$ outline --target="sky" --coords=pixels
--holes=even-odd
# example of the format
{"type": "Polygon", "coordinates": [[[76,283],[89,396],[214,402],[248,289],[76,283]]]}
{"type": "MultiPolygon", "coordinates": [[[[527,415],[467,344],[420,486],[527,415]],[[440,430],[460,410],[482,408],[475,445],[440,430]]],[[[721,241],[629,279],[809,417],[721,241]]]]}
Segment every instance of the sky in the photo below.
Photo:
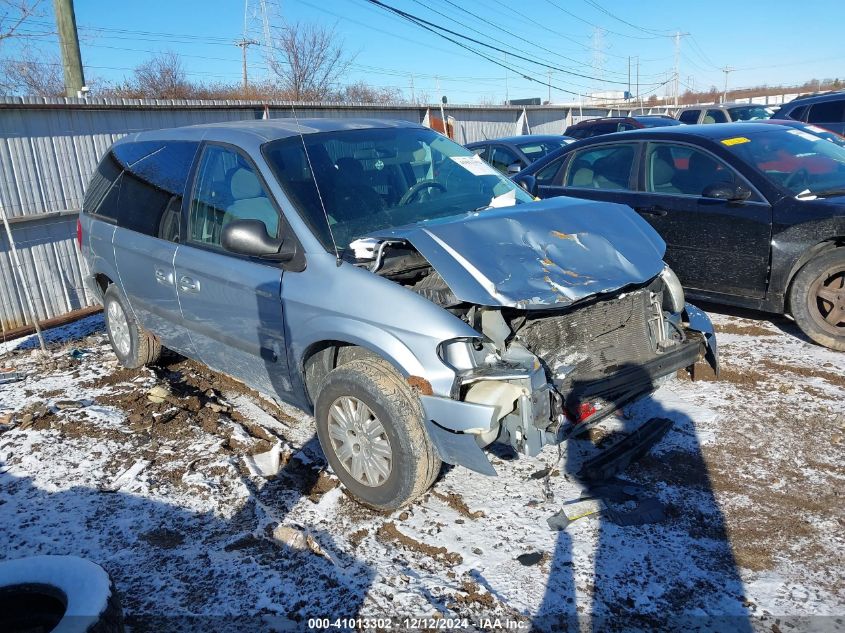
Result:
{"type": "MultiPolygon", "coordinates": [[[[557,102],[577,101],[583,93],[627,90],[630,57],[632,94],[637,92],[636,73],[639,66],[639,95],[664,94],[674,65],[676,33],[680,33],[679,90],[724,88],[724,66],[733,68],[728,77],[730,87],[799,83],[812,78],[845,77],[845,39],[841,35],[845,6],[843,0],[811,0],[811,16],[780,0],[712,0],[708,2],[672,0],[381,0],[385,4],[488,45],[459,40],[488,56],[488,60],[365,0],[264,0],[270,23],[316,22],[333,28],[354,60],[344,80],[398,88],[406,95],[435,101],[445,95],[450,103],[499,103],[506,99],[539,97],[557,102]]],[[[178,52],[191,80],[235,83],[241,79],[241,50],[233,43],[244,36],[265,43],[260,0],[158,0],[130,1],[76,0],[75,6],[86,78],[117,82],[130,75],[133,68],[161,50],[178,52]]],[[[262,46],[248,48],[249,74],[256,79],[269,75],[262,46]]],[[[53,26],[52,3],[43,0],[43,15],[27,28],[47,30],[53,26]]],[[[39,42],[44,51],[58,50],[49,35],[39,42]]],[[[8,55],[15,45],[6,44],[0,55],[8,55]]]]}

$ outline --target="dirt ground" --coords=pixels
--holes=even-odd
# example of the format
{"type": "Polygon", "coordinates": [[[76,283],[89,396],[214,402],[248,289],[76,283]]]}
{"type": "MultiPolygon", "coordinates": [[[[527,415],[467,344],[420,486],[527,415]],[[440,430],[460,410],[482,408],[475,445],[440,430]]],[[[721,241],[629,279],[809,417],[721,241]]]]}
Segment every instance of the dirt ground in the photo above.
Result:
{"type": "MultiPolygon", "coordinates": [[[[0,386],[0,558],[42,554],[78,554],[102,564],[115,580],[133,631],[192,630],[284,630],[305,628],[310,618],[392,618],[392,629],[425,623],[400,618],[455,618],[466,630],[504,630],[509,622],[540,630],[591,628],[595,630],[845,630],[845,452],[845,356],[808,343],[788,319],[738,312],[716,315],[723,371],[720,380],[691,382],[683,375],[560,452],[548,446],[537,459],[518,458],[497,448],[490,455],[499,475],[492,479],[458,467],[445,467],[433,490],[412,506],[388,515],[371,512],[352,501],[325,466],[308,414],[272,402],[195,362],[170,354],[152,369],[119,369],[98,315],[48,333],[50,357],[37,358],[32,338],[1,345],[0,368],[24,372],[25,379],[0,386]],[[673,428],[649,454],[628,468],[623,477],[648,489],[666,505],[664,520],[625,528],[601,514],[580,518],[562,531],[552,531],[545,520],[584,492],[573,476],[584,459],[654,416],[672,419],[673,428]],[[280,471],[270,478],[257,474],[249,456],[278,450],[280,471]]],[[[372,628],[361,622],[339,622],[339,629],[372,628]]]]}

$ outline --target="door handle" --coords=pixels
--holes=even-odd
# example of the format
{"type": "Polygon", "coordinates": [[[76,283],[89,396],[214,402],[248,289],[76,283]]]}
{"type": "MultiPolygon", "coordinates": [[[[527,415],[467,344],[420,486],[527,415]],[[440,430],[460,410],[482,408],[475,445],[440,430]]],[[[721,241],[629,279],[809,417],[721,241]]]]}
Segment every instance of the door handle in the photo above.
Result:
{"type": "Polygon", "coordinates": [[[173,278],[173,274],[169,273],[162,269],[156,268],[154,272],[154,275],[157,282],[164,285],[174,285],[173,278]]]}
{"type": "Polygon", "coordinates": [[[182,276],[179,280],[179,289],[187,293],[198,293],[200,290],[200,285],[199,281],[193,279],[187,276],[182,276]]]}
{"type": "Polygon", "coordinates": [[[659,206],[652,205],[648,206],[641,206],[635,207],[635,211],[643,215],[648,215],[661,217],[667,215],[667,211],[659,206]]]}

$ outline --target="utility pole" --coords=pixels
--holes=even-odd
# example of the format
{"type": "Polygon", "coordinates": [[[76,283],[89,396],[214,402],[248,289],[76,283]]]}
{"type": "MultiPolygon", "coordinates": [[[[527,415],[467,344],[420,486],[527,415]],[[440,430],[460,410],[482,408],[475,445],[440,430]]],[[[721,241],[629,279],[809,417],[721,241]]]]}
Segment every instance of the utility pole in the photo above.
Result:
{"type": "MultiPolygon", "coordinates": [[[[509,98],[508,77],[508,70],[506,66],[505,71],[505,105],[509,105],[509,98]]],[[[505,63],[507,66],[507,55],[505,52],[504,57],[505,63]]]]}
{"type": "Polygon", "coordinates": [[[551,90],[552,72],[550,69],[548,72],[548,98],[547,103],[551,105],[551,90]]]}
{"type": "Polygon", "coordinates": [[[247,60],[247,50],[250,45],[256,45],[260,42],[243,38],[234,44],[242,49],[242,80],[244,93],[248,90],[247,60]]]}
{"type": "Polygon", "coordinates": [[[66,96],[71,97],[81,96],[85,85],[74,10],[73,5],[73,0],[53,0],[55,16],[58,29],[63,67],[66,96]]]}
{"type": "Polygon", "coordinates": [[[416,103],[415,92],[414,77],[414,73],[410,74],[410,83],[411,99],[411,103],[416,103]]]}
{"type": "Polygon", "coordinates": [[[636,97],[639,101],[639,79],[640,59],[638,55],[636,58],[636,97]]]}
{"type": "Polygon", "coordinates": [[[721,69],[725,74],[725,80],[722,103],[727,101],[728,77],[729,73],[736,69],[726,66],[721,69]]]}
{"type": "Polygon", "coordinates": [[[626,101],[630,98],[631,92],[631,56],[628,56],[628,87],[626,101]]]}
{"type": "Polygon", "coordinates": [[[674,61],[674,106],[678,108],[680,67],[680,49],[681,37],[689,35],[689,33],[677,31],[674,37],[675,42],[674,61]]]}

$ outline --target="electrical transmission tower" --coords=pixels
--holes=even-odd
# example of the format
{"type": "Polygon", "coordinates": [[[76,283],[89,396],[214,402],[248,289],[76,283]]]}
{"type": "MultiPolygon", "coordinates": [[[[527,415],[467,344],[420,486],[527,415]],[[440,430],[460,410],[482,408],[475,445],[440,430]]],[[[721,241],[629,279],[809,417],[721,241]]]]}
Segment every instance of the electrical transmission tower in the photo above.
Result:
{"type": "Polygon", "coordinates": [[[265,65],[274,48],[271,26],[274,22],[279,22],[281,17],[279,5],[272,0],[244,0],[244,21],[242,38],[234,43],[242,49],[243,69],[243,82],[244,90],[248,88],[247,69],[247,50],[249,46],[259,46],[262,50],[262,57],[265,61],[265,65]]]}

